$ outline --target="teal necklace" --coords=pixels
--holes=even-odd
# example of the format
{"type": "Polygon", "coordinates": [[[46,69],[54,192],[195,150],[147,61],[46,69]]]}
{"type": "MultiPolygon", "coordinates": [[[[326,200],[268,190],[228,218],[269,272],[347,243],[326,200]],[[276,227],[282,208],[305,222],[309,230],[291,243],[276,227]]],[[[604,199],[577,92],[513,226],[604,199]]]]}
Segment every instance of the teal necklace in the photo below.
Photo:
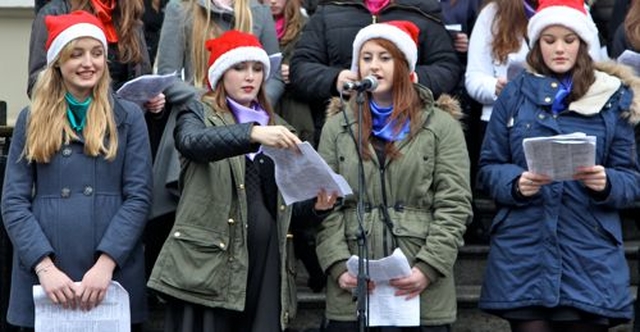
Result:
{"type": "Polygon", "coordinates": [[[92,97],[88,97],[84,102],[78,102],[68,91],[65,95],[65,99],[68,105],[67,110],[67,116],[71,126],[73,130],[78,132],[82,131],[85,125],[86,121],[86,116],[88,108],[92,101],[92,97]]]}

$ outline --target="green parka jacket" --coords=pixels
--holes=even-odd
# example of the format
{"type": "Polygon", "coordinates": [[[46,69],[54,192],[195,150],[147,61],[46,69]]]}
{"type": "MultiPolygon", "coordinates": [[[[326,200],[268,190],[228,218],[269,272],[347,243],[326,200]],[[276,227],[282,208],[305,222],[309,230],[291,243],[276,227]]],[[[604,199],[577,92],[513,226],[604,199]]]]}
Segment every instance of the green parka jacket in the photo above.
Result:
{"type": "MultiPolygon", "coordinates": [[[[456,298],[453,274],[453,267],[459,248],[463,242],[463,234],[472,214],[469,178],[469,159],[461,125],[457,119],[461,115],[458,103],[445,95],[435,102],[430,91],[416,84],[419,95],[425,105],[420,117],[421,127],[414,137],[408,137],[395,143],[401,155],[397,160],[387,159],[384,165],[380,165],[372,144],[366,147],[374,157],[364,162],[364,171],[366,194],[363,221],[367,239],[369,259],[378,259],[390,254],[398,246],[407,257],[411,266],[417,267],[431,280],[431,284],[420,296],[420,325],[438,325],[453,323],[456,317],[456,298]],[[442,108],[447,108],[452,114],[445,112],[442,108]]],[[[358,192],[358,155],[354,139],[349,132],[357,133],[356,119],[348,104],[346,109],[347,119],[334,102],[329,111],[329,115],[320,139],[319,152],[333,170],[344,176],[354,191],[354,195],[347,197],[340,208],[336,208],[321,224],[317,239],[317,252],[321,265],[328,273],[326,315],[329,320],[356,321],[356,304],[351,293],[340,288],[337,281],[339,276],[346,271],[346,260],[352,255],[357,255],[358,221],[356,211],[358,192]]]]}
{"type": "MultiPolygon", "coordinates": [[[[245,158],[244,153],[208,162],[199,162],[183,159],[180,179],[181,196],[174,225],[158,257],[148,283],[150,288],[182,300],[206,306],[242,311],[245,305],[248,265],[247,230],[247,203],[245,191],[245,158]]],[[[290,206],[286,206],[279,194],[277,220],[281,275],[281,310],[280,319],[282,330],[286,327],[296,312],[295,265],[291,240],[287,235],[292,210],[290,206]]],[[[241,146],[249,152],[257,150],[257,145],[250,142],[251,123],[236,125],[232,113],[217,113],[201,102],[194,100],[185,106],[188,112],[199,113],[207,127],[235,125],[226,135],[207,139],[220,139],[222,144],[241,146]]],[[[276,124],[287,125],[280,118],[276,116],[276,124]]]]}

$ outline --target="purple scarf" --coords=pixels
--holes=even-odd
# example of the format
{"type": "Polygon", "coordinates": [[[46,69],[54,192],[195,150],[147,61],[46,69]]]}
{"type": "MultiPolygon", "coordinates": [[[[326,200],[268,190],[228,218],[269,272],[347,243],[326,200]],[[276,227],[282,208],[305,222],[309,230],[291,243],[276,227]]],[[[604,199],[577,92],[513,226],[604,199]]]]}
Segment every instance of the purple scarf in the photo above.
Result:
{"type": "MultiPolygon", "coordinates": [[[[227,97],[226,99],[227,103],[237,122],[238,123],[247,123],[252,122],[257,123],[262,126],[268,125],[270,117],[268,113],[262,108],[260,104],[254,101],[252,103],[250,108],[246,107],[227,97]]],[[[254,153],[249,153],[245,155],[251,160],[253,160],[257,154],[261,152],[262,148],[260,147],[258,151],[254,153]]]]}

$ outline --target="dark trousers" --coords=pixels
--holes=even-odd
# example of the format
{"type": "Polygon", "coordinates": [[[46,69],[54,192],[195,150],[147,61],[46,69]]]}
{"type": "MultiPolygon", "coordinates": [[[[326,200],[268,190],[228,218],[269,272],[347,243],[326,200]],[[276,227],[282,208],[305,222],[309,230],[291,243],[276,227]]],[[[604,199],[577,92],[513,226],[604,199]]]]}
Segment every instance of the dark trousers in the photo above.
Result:
{"type": "MultiPolygon", "coordinates": [[[[451,325],[438,325],[436,326],[429,326],[407,327],[369,327],[370,332],[451,332],[451,325]]],[[[330,320],[327,325],[324,331],[329,332],[355,332],[359,331],[357,322],[352,322],[332,321],[330,320]]]]}

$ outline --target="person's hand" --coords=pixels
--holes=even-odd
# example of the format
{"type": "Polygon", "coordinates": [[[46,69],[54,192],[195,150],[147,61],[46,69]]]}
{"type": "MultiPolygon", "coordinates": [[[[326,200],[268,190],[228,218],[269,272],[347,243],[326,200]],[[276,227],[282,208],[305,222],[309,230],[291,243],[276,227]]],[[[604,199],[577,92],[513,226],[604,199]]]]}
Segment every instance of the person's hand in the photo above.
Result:
{"type": "Polygon", "coordinates": [[[345,83],[349,82],[353,82],[358,80],[358,75],[357,73],[350,70],[344,70],[340,72],[336,81],[336,87],[337,91],[341,91],[344,94],[349,94],[350,92],[351,91],[342,91],[343,87],[345,83]]]}
{"type": "Polygon", "coordinates": [[[74,283],[68,276],[54,265],[50,258],[45,258],[42,262],[37,265],[35,269],[39,282],[48,298],[54,303],[62,305],[65,309],[69,308],[76,309],[76,303],[74,291],[74,283]]]}
{"type": "Polygon", "coordinates": [[[573,176],[574,179],[580,181],[587,187],[594,191],[599,192],[603,191],[607,185],[607,176],[604,167],[600,165],[596,165],[591,167],[579,167],[576,172],[573,176]]]}
{"type": "Polygon", "coordinates": [[[289,84],[290,83],[289,74],[289,65],[287,64],[281,64],[281,75],[283,80],[285,84],[289,84]]]}
{"type": "Polygon", "coordinates": [[[76,286],[75,292],[76,294],[76,300],[82,310],[89,311],[101,303],[105,297],[107,289],[112,278],[113,272],[116,266],[116,262],[106,254],[102,254],[92,268],[86,272],[80,284],[76,286]]]}
{"type": "Polygon", "coordinates": [[[430,280],[417,268],[413,267],[409,276],[390,280],[389,284],[397,289],[395,293],[396,296],[406,296],[407,301],[408,300],[420,295],[430,284],[430,280]]]}
{"type": "Polygon", "coordinates": [[[495,95],[498,96],[499,96],[503,89],[506,85],[507,83],[507,79],[504,77],[498,77],[497,80],[495,88],[495,95]]]}
{"type": "Polygon", "coordinates": [[[525,197],[529,197],[534,195],[539,192],[541,186],[548,184],[552,182],[551,178],[545,175],[537,174],[526,171],[521,174],[517,184],[519,193],[525,197]]]}
{"type": "Polygon", "coordinates": [[[469,40],[467,34],[462,32],[459,32],[455,34],[454,39],[454,48],[457,52],[464,53],[468,52],[468,48],[469,40]]]}
{"type": "Polygon", "coordinates": [[[318,211],[324,211],[332,209],[334,206],[338,197],[337,192],[332,192],[331,194],[327,194],[326,190],[323,188],[317,195],[315,204],[314,209],[318,211]]]}
{"type": "Polygon", "coordinates": [[[154,113],[158,113],[162,111],[165,105],[166,101],[165,95],[161,92],[160,94],[150,99],[144,104],[144,108],[150,112],[156,114],[154,113]]]}
{"type": "Polygon", "coordinates": [[[280,125],[270,126],[272,125],[265,126],[253,125],[251,132],[251,141],[259,143],[262,145],[278,148],[291,149],[298,150],[297,145],[301,143],[300,139],[287,128],[280,125]]]}
{"type": "MultiPolygon", "coordinates": [[[[344,272],[338,279],[338,283],[340,288],[350,292],[354,291],[357,287],[357,277],[353,275],[348,272],[344,272]]],[[[369,280],[367,284],[367,289],[370,294],[375,288],[375,284],[373,281],[369,280]]]]}

